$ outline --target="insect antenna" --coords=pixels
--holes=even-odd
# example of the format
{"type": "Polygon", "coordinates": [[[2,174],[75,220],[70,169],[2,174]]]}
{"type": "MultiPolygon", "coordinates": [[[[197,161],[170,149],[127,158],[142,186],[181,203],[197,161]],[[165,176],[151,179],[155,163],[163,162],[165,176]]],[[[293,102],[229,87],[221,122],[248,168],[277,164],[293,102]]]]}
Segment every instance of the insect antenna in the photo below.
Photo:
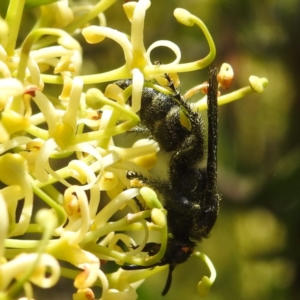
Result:
{"type": "Polygon", "coordinates": [[[218,133],[218,108],[217,97],[218,91],[217,72],[217,68],[213,67],[209,72],[209,83],[207,96],[208,110],[208,138],[207,167],[206,180],[207,184],[206,193],[206,197],[207,201],[212,198],[216,195],[217,185],[217,155],[218,133]]]}

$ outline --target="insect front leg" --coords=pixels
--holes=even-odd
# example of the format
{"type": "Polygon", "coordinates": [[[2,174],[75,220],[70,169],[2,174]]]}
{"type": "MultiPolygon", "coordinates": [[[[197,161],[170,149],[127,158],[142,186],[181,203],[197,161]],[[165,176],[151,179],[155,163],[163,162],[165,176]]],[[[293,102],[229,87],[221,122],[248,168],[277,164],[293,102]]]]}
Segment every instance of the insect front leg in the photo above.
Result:
{"type": "Polygon", "coordinates": [[[170,191],[171,187],[169,182],[151,177],[146,177],[141,174],[138,173],[133,171],[128,171],[126,177],[130,180],[131,186],[136,187],[140,187],[147,186],[161,193],[162,194],[168,193],[170,191]]]}

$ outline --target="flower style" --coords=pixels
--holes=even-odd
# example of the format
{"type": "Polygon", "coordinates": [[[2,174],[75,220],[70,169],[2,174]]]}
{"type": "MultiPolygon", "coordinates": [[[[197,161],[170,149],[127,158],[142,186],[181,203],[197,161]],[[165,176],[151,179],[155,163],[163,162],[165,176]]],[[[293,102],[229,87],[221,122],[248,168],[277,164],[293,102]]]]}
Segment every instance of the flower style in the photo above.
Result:
{"type": "MultiPolygon", "coordinates": [[[[101,299],[109,299],[113,297],[137,299],[136,289],[144,279],[167,267],[157,267],[151,270],[126,271],[121,269],[111,274],[105,274],[102,270],[102,264],[112,261],[120,265],[126,263],[144,266],[151,265],[160,260],[164,254],[167,238],[166,213],[154,191],[146,187],[132,189],[126,176],[128,169],[146,174],[154,166],[159,148],[156,142],[146,139],[137,142],[129,148],[115,147],[112,137],[130,130],[140,121],[136,113],[140,110],[143,85],[147,85],[169,94],[168,88],[158,84],[165,73],[187,72],[204,68],[214,60],[216,49],[209,31],[201,20],[184,9],[177,8],[174,12],[176,20],[186,26],[197,25],[203,32],[210,50],[206,57],[190,63],[180,63],[181,55],[179,47],[170,41],[156,41],[146,50],[144,46],[143,33],[145,14],[151,3],[147,0],[124,3],[124,10],[131,24],[130,39],[125,33],[105,26],[104,12],[117,0],[101,0],[95,6],[69,7],[68,2],[63,0],[40,7],[41,15],[34,28],[27,35],[20,48],[15,48],[25,1],[11,0],[5,20],[0,18],[0,114],[0,179],[2,186],[0,193],[0,298],[15,299],[22,290],[28,299],[33,299],[31,283],[46,288],[55,285],[60,276],[72,278],[77,289],[74,299],[95,299],[91,287],[100,283],[102,290],[101,299]],[[112,39],[120,45],[124,52],[125,64],[117,69],[99,74],[80,75],[82,64],[82,47],[73,35],[81,32],[88,43],[99,43],[106,37],[112,39]],[[169,47],[177,57],[170,64],[151,64],[150,53],[155,47],[169,47]],[[148,257],[140,255],[152,230],[160,233],[161,250],[156,255],[148,257]],[[114,85],[108,85],[105,92],[93,88],[83,91],[84,85],[89,84],[114,81],[132,77],[132,86],[123,92],[114,85]],[[28,232],[41,234],[41,239],[29,240],[19,238],[28,232]],[[60,267],[58,261],[67,261],[81,271],[60,267]],[[137,241],[131,237],[131,232],[143,231],[143,236],[137,241]],[[98,18],[101,26],[86,26],[93,18],[98,18]],[[136,206],[135,197],[144,203],[146,210],[141,210],[136,206]],[[106,192],[109,202],[102,206],[102,191],[106,192]],[[45,207],[33,213],[37,201],[45,207]],[[62,86],[60,94],[55,94],[54,84],[62,86]],[[125,207],[130,213],[119,214],[125,207]],[[132,101],[130,106],[126,101],[131,95],[132,101]],[[75,18],[77,11],[86,12],[75,18]]],[[[219,106],[240,98],[253,91],[262,92],[267,83],[267,79],[250,76],[248,87],[220,96],[218,100],[219,106]]],[[[203,278],[198,289],[202,296],[207,293],[216,276],[214,268],[208,258],[202,253],[197,252],[193,255],[200,258],[209,266],[212,276],[203,278]]],[[[228,89],[234,75],[230,65],[224,64],[221,68],[218,79],[220,87],[228,89]]],[[[206,82],[188,91],[186,99],[207,88],[206,82]]],[[[194,109],[203,110],[207,108],[205,96],[193,104],[194,109]]]]}

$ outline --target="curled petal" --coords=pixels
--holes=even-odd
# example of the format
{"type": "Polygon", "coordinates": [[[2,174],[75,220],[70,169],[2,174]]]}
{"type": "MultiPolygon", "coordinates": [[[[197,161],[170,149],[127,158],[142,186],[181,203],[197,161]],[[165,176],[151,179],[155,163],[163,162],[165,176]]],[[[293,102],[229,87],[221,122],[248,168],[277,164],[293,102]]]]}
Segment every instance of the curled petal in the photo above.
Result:
{"type": "Polygon", "coordinates": [[[202,280],[198,283],[197,289],[201,297],[205,297],[208,293],[216,278],[216,271],[211,261],[205,254],[198,252],[197,252],[193,255],[201,259],[207,266],[208,267],[211,274],[209,278],[207,276],[203,276],[202,280]]]}
{"type": "MultiPolygon", "coordinates": [[[[53,139],[49,139],[49,140],[45,142],[43,146],[41,148],[36,159],[35,169],[35,173],[36,177],[40,182],[44,182],[48,181],[48,175],[46,171],[45,167],[48,163],[48,160],[51,154],[55,149],[57,146],[54,140],[53,139]]],[[[68,182],[64,182],[67,186],[68,186],[68,182]]]]}
{"type": "Polygon", "coordinates": [[[71,218],[67,227],[66,227],[64,232],[61,236],[68,236],[68,240],[70,244],[76,244],[80,243],[88,231],[90,226],[91,221],[90,218],[90,214],[87,197],[85,193],[80,187],[73,185],[72,186],[68,188],[65,192],[65,198],[70,199],[68,198],[72,198],[72,194],[75,193],[78,204],[78,208],[76,205],[76,210],[79,214],[80,218],[80,222],[77,222],[77,227],[76,225],[75,229],[72,223],[72,219],[71,218]],[[67,231],[69,227],[76,231],[67,231]]]}
{"type": "Polygon", "coordinates": [[[55,285],[59,279],[60,277],[60,267],[56,259],[51,256],[52,255],[46,254],[42,254],[40,258],[39,257],[39,262],[36,268],[36,269],[31,276],[30,279],[33,283],[43,288],[49,288],[55,285]]]}
{"type": "Polygon", "coordinates": [[[95,224],[97,225],[97,229],[103,227],[108,220],[113,215],[127,202],[138,195],[139,194],[139,190],[134,188],[133,189],[129,189],[124,191],[120,194],[103,208],[98,214],[95,219],[95,224]]]}
{"type": "Polygon", "coordinates": [[[157,41],[150,45],[146,52],[147,56],[146,57],[148,65],[152,65],[150,55],[152,50],[158,47],[166,47],[173,51],[176,57],[174,61],[168,64],[164,64],[164,66],[169,66],[171,67],[173,65],[179,64],[179,63],[181,59],[181,52],[179,47],[174,43],[170,41],[166,40],[159,40],[161,41],[157,41]]]}
{"type": "Polygon", "coordinates": [[[1,154],[9,150],[20,146],[28,143],[32,140],[31,138],[23,136],[19,136],[14,138],[13,138],[0,144],[0,154],[1,154]]]}
{"type": "Polygon", "coordinates": [[[214,42],[205,24],[197,17],[193,15],[186,10],[179,8],[174,10],[174,15],[178,22],[182,23],[184,25],[188,26],[192,26],[195,24],[202,30],[208,43],[210,51],[207,56],[194,62],[187,63],[174,65],[174,64],[170,65],[146,66],[144,69],[144,73],[147,78],[148,74],[157,74],[183,72],[189,72],[194,70],[198,70],[204,68],[210,64],[214,59],[216,54],[216,50],[214,42]]]}
{"type": "Polygon", "coordinates": [[[22,277],[23,281],[28,276],[27,280],[29,280],[35,284],[43,288],[47,288],[51,287],[56,284],[60,276],[60,267],[56,259],[52,256],[48,254],[43,254],[39,256],[38,254],[21,254],[8,262],[0,266],[0,289],[2,290],[6,288],[14,279],[20,280],[22,277]],[[35,264],[33,272],[27,273],[26,271],[30,269],[35,264]]]}
{"type": "Polygon", "coordinates": [[[98,43],[102,41],[105,37],[108,37],[112,39],[118,43],[122,48],[124,52],[126,63],[126,65],[131,66],[133,58],[132,55],[132,46],[128,39],[126,35],[116,30],[110,28],[98,26],[93,25],[83,29],[82,33],[88,43],[98,43]]]}
{"type": "Polygon", "coordinates": [[[80,265],[78,265],[78,267],[83,268],[84,271],[78,275],[74,282],[74,286],[77,288],[81,289],[90,287],[94,284],[98,277],[100,271],[101,273],[103,272],[98,269],[100,269],[100,265],[99,260],[96,256],[86,251],[84,251],[87,256],[87,260],[84,264],[80,265]]]}

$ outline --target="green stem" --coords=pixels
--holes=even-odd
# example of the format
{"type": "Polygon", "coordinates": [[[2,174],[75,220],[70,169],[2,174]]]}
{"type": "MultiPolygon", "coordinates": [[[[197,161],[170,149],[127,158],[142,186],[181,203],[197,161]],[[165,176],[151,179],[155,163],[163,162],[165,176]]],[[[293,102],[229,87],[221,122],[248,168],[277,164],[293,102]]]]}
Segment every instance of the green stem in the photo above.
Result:
{"type": "MultiPolygon", "coordinates": [[[[249,94],[253,93],[255,91],[249,86],[247,86],[233,92],[218,97],[218,106],[224,105],[237,100],[246,96],[249,94]]],[[[204,98],[193,104],[193,109],[202,111],[207,110],[207,97],[204,97],[204,98]]]]}
{"type": "Polygon", "coordinates": [[[137,125],[138,121],[138,119],[134,120],[131,120],[110,128],[105,129],[97,131],[84,133],[76,135],[70,138],[69,142],[69,146],[74,146],[78,144],[83,143],[99,140],[106,138],[110,138],[111,137],[128,131],[133,127],[137,125]]]}
{"type": "Polygon", "coordinates": [[[81,272],[81,271],[74,270],[67,268],[60,267],[62,268],[60,268],[61,270],[61,276],[62,276],[66,278],[74,280],[81,272]]]}
{"type": "Polygon", "coordinates": [[[57,190],[53,185],[46,185],[43,189],[51,199],[53,199],[56,203],[61,204],[63,203],[63,197],[62,193],[57,190]]]}
{"type": "MultiPolygon", "coordinates": [[[[130,71],[127,67],[128,66],[124,65],[120,67],[111,71],[108,71],[103,73],[87,75],[78,76],[83,82],[85,85],[88,84],[92,84],[104,82],[114,81],[122,79],[131,78],[132,76],[131,72],[130,71]]],[[[41,74],[41,79],[42,79],[44,83],[59,84],[64,84],[62,76],[47,74],[41,74]]]]}
{"type": "Polygon", "coordinates": [[[26,253],[31,252],[35,252],[41,241],[39,240],[29,240],[11,239],[6,239],[4,244],[6,248],[15,248],[13,249],[7,249],[10,250],[22,249],[22,251],[23,253],[25,248],[26,249],[26,253]],[[30,249],[32,250],[29,250],[30,249]]]}
{"type": "Polygon", "coordinates": [[[206,67],[211,64],[214,59],[216,55],[216,48],[212,37],[208,29],[204,23],[197,17],[182,9],[176,9],[174,14],[178,21],[187,26],[191,26],[195,24],[202,30],[208,43],[209,48],[209,52],[207,56],[203,58],[193,62],[174,65],[156,65],[146,66],[143,71],[145,75],[152,74],[171,73],[188,72],[197,70],[202,69],[206,67]],[[176,14],[176,12],[183,12],[187,20],[181,20],[177,18],[182,14],[180,13],[176,14]]]}
{"type": "Polygon", "coordinates": [[[13,56],[19,31],[21,21],[22,17],[25,0],[11,0],[9,4],[6,16],[6,21],[9,29],[9,33],[7,43],[5,48],[8,56],[13,56]]]}
{"type": "Polygon", "coordinates": [[[61,205],[58,204],[42,190],[39,188],[33,183],[33,185],[32,185],[34,193],[42,200],[52,208],[54,209],[57,215],[58,221],[58,226],[60,226],[64,224],[66,219],[66,214],[64,210],[61,205]]]}

